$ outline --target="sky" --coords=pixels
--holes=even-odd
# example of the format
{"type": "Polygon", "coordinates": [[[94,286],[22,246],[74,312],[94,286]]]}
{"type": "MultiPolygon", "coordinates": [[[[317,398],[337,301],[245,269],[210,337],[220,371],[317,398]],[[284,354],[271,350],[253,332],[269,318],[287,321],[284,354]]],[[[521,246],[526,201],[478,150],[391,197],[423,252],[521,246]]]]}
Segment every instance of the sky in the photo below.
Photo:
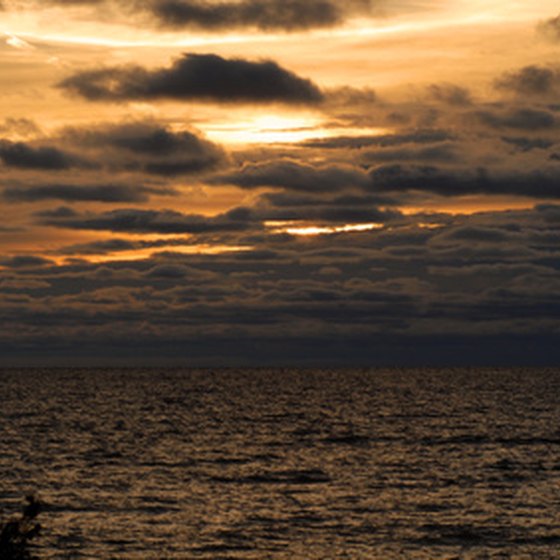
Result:
{"type": "Polygon", "coordinates": [[[553,0],[344,0],[0,0],[0,365],[172,365],[191,366],[348,365],[558,365],[560,357],[560,16],[553,0]]]}

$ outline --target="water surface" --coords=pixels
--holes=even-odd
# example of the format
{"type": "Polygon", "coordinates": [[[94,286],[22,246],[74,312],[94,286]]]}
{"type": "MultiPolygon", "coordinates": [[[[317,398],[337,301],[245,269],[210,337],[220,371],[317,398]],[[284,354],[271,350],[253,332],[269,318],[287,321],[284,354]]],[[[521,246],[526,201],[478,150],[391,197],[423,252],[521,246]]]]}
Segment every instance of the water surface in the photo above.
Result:
{"type": "Polygon", "coordinates": [[[325,559],[329,558],[406,559],[496,558],[535,559],[560,558],[560,370],[286,370],[0,370],[0,503],[5,514],[16,511],[25,493],[36,492],[50,505],[41,518],[44,529],[37,551],[40,558],[142,559],[155,558],[210,559],[325,559]]]}

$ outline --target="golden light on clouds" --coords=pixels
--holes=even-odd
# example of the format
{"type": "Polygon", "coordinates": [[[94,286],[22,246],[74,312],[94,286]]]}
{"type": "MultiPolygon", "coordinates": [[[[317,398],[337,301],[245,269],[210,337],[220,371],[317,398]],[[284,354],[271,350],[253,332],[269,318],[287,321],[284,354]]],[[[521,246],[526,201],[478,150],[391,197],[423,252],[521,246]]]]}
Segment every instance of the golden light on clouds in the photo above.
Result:
{"type": "Polygon", "coordinates": [[[557,309],[560,160],[560,22],[557,1],[351,0],[203,0],[171,10],[168,0],[129,1],[0,0],[0,203],[3,211],[0,223],[0,312],[4,301],[12,302],[5,324],[20,324],[23,333],[34,329],[34,310],[43,309],[45,325],[54,325],[72,339],[66,320],[85,316],[98,332],[113,332],[121,310],[132,341],[137,333],[133,318],[157,307],[158,321],[145,320],[147,331],[191,336],[189,331],[231,333],[235,342],[268,332],[274,336],[321,337],[326,333],[377,335],[424,337],[440,333],[506,332],[552,332],[550,310],[557,309]],[[88,307],[91,301],[104,301],[104,315],[88,307]]]}
{"type": "MultiPolygon", "coordinates": [[[[101,255],[88,255],[87,260],[92,263],[131,262],[147,260],[158,256],[167,253],[175,255],[210,255],[222,255],[240,253],[250,251],[254,248],[250,246],[220,245],[216,244],[211,245],[207,244],[194,244],[183,246],[171,245],[168,247],[161,247],[157,249],[137,249],[130,251],[123,251],[101,255]]],[[[63,262],[68,262],[69,258],[59,259],[63,262]]]]}
{"type": "Polygon", "coordinates": [[[341,126],[329,127],[330,122],[320,115],[296,113],[285,113],[280,108],[276,114],[258,114],[249,118],[234,121],[218,123],[200,123],[200,127],[209,139],[230,145],[234,147],[239,145],[294,144],[310,140],[333,138],[341,135],[358,137],[365,134],[373,136],[379,136],[390,133],[390,129],[377,127],[366,127],[362,128],[341,126]]]}
{"type": "Polygon", "coordinates": [[[268,222],[264,225],[270,228],[273,234],[284,233],[296,236],[309,236],[364,232],[373,231],[383,229],[386,225],[379,223],[350,224],[331,226],[305,225],[299,225],[294,223],[272,222],[268,222]]]}

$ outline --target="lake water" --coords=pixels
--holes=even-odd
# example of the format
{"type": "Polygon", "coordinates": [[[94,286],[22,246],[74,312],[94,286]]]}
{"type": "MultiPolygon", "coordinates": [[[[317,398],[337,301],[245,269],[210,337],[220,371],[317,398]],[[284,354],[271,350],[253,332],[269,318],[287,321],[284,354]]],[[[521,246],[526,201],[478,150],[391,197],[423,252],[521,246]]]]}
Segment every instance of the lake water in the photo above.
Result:
{"type": "Polygon", "coordinates": [[[40,519],[44,528],[35,553],[41,558],[142,559],[336,559],[560,559],[560,370],[427,370],[286,370],[68,370],[0,370],[0,505],[5,516],[18,510],[25,494],[36,492],[49,506],[40,519]]]}

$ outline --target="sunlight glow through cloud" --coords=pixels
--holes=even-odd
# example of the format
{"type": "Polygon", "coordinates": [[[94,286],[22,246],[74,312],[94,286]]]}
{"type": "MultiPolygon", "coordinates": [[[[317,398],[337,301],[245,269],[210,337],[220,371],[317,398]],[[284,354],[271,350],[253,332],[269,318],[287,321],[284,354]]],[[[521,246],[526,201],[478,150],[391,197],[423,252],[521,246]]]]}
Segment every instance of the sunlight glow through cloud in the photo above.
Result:
{"type": "Polygon", "coordinates": [[[264,224],[271,229],[273,233],[287,233],[296,236],[307,236],[326,235],[340,233],[364,232],[383,229],[385,225],[380,223],[356,224],[348,224],[340,226],[325,226],[303,225],[295,225],[290,223],[280,222],[268,222],[264,224]]]}
{"type": "Polygon", "coordinates": [[[209,139],[230,144],[259,144],[296,143],[314,139],[324,139],[342,135],[349,136],[360,136],[366,134],[372,136],[378,136],[389,133],[389,129],[377,127],[356,128],[352,127],[327,127],[327,121],[319,116],[307,115],[285,114],[262,114],[249,118],[221,123],[203,123],[199,125],[209,139]]]}

